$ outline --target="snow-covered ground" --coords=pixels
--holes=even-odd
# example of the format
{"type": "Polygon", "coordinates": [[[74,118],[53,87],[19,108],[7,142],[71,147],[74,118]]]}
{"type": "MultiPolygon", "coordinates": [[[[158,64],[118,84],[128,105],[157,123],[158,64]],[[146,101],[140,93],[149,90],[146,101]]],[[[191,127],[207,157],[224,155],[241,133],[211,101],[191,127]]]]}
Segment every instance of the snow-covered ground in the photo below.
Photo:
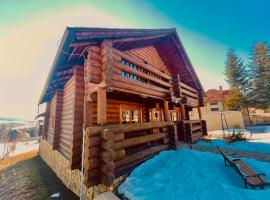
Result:
{"type": "MultiPolygon", "coordinates": [[[[33,141],[17,142],[17,143],[14,151],[9,152],[8,156],[10,156],[10,157],[18,155],[24,153],[29,152],[35,150],[37,151],[39,147],[39,144],[37,140],[31,140],[33,141]]],[[[4,145],[3,143],[0,143],[0,160],[3,157],[4,145]]],[[[12,144],[7,144],[10,145],[12,144]]]]}
{"type": "MultiPolygon", "coordinates": [[[[144,163],[135,169],[131,174],[119,188],[118,191],[123,194],[128,198],[132,200],[178,200],[182,199],[187,200],[229,200],[240,200],[244,199],[255,200],[267,199],[270,195],[270,186],[264,190],[257,190],[245,189],[243,182],[238,174],[230,167],[225,167],[221,155],[185,149],[181,150],[173,151],[165,151],[144,163]]],[[[266,163],[251,159],[242,159],[258,173],[262,172],[266,174],[266,179],[270,181],[270,163],[266,163]]]]}
{"type": "Polygon", "coordinates": [[[236,150],[243,151],[255,152],[259,153],[263,153],[267,154],[270,153],[270,145],[269,143],[255,142],[241,142],[243,141],[235,142],[230,144],[221,139],[214,139],[209,142],[204,141],[200,141],[194,145],[203,146],[211,147],[215,147],[219,146],[220,148],[236,150]]]}
{"type": "MultiPolygon", "coordinates": [[[[251,142],[259,142],[270,143],[270,126],[256,126],[252,127],[248,127],[245,129],[228,129],[224,131],[226,135],[232,134],[234,132],[232,131],[238,132],[240,131],[246,135],[246,136],[250,141],[251,142]]],[[[208,134],[210,138],[218,138],[222,137],[223,134],[223,130],[218,130],[214,131],[209,131],[208,134]]]]}

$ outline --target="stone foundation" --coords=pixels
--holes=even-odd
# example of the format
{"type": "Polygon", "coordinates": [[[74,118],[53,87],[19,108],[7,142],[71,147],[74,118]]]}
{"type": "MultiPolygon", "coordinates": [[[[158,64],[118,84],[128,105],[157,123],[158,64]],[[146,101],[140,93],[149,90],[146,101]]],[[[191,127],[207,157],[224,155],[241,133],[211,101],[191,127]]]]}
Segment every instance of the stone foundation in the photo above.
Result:
{"type": "MultiPolygon", "coordinates": [[[[39,150],[39,154],[44,161],[46,162],[59,178],[63,183],[66,187],[79,196],[80,194],[80,170],[76,169],[77,170],[71,170],[69,167],[69,161],[60,154],[57,150],[53,150],[51,145],[45,140],[41,139],[40,142],[39,150]]],[[[108,188],[101,185],[87,188],[84,185],[84,199],[87,200],[91,200],[95,197],[104,192],[111,190],[113,190],[115,186],[119,185],[124,179],[124,177],[120,177],[114,180],[114,186],[108,188]]]]}

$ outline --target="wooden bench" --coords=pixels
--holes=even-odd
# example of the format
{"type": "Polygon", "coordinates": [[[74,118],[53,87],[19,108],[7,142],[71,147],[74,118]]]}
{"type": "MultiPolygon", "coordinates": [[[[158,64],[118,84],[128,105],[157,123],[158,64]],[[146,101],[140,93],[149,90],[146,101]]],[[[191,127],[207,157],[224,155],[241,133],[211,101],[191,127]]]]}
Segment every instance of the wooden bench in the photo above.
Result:
{"type": "Polygon", "coordinates": [[[237,155],[237,153],[230,154],[226,155],[226,153],[218,147],[219,152],[221,153],[224,159],[224,162],[225,166],[228,166],[228,164],[239,174],[244,181],[245,187],[246,188],[248,188],[249,185],[252,189],[256,189],[254,188],[258,187],[261,189],[264,189],[265,186],[270,186],[270,184],[267,180],[262,177],[266,175],[263,173],[258,173],[258,174],[253,170],[245,163],[240,159],[236,157],[237,155]],[[231,156],[235,158],[231,159],[228,157],[231,156]]]}

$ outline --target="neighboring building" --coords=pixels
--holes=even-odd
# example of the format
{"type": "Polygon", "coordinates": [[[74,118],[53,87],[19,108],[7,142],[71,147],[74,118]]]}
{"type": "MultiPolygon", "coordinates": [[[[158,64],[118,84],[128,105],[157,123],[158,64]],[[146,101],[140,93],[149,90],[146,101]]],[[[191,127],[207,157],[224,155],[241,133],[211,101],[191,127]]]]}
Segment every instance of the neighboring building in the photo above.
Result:
{"type": "Polygon", "coordinates": [[[250,119],[254,125],[255,124],[270,125],[270,109],[263,109],[249,108],[249,111],[250,119]]]}
{"type": "MultiPolygon", "coordinates": [[[[224,128],[243,128],[249,123],[248,118],[249,117],[243,117],[245,116],[242,111],[231,111],[225,106],[224,102],[226,98],[230,93],[230,91],[228,90],[222,90],[222,91],[214,89],[209,89],[211,90],[206,91],[204,97],[204,107],[201,107],[201,118],[205,120],[206,120],[207,126],[207,131],[221,130],[224,128]]],[[[196,119],[200,116],[199,115],[196,109],[191,112],[190,113],[190,118],[192,119],[196,119]]]]}
{"type": "Polygon", "coordinates": [[[39,104],[46,103],[43,138],[40,144],[40,155],[52,168],[68,187],[78,194],[78,187],[81,163],[82,146],[84,145],[84,183],[86,187],[101,184],[110,186],[120,177],[128,173],[139,164],[162,150],[175,148],[179,140],[194,142],[201,138],[206,132],[206,126],[203,120],[190,121],[188,113],[194,108],[203,107],[203,89],[178,36],[175,29],[114,29],[92,28],[67,28],[65,32],[47,81],[41,96],[39,104]],[[85,143],[83,145],[83,126],[86,131],[85,143]]]}
{"type": "Polygon", "coordinates": [[[203,111],[208,112],[217,112],[224,111],[228,110],[224,103],[224,101],[229,94],[229,90],[222,90],[222,91],[214,89],[209,89],[211,90],[206,91],[204,97],[204,105],[205,105],[203,109],[206,109],[203,111]]]}

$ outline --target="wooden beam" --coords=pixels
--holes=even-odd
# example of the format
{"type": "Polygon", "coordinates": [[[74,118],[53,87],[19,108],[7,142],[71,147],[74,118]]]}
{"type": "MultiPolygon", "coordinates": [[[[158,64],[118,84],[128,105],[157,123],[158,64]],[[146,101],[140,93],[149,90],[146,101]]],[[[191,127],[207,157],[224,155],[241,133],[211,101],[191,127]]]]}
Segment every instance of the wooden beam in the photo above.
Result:
{"type": "Polygon", "coordinates": [[[126,124],[117,124],[113,125],[95,126],[90,126],[86,128],[88,133],[97,134],[101,132],[101,131],[105,129],[109,129],[114,133],[124,133],[138,131],[150,129],[155,128],[160,128],[175,124],[173,123],[175,122],[168,121],[166,122],[163,121],[159,122],[150,122],[144,123],[126,124]]]}
{"type": "Polygon", "coordinates": [[[141,59],[135,57],[127,54],[118,50],[114,49],[112,49],[112,50],[114,54],[119,56],[124,59],[133,63],[140,67],[144,68],[144,69],[149,71],[159,76],[169,80],[173,78],[168,75],[160,71],[156,68],[153,66],[149,64],[144,63],[141,59]]]}
{"type": "Polygon", "coordinates": [[[201,108],[199,107],[197,107],[199,116],[199,119],[202,119],[201,108]]]}
{"type": "Polygon", "coordinates": [[[169,145],[160,145],[152,147],[151,147],[145,150],[137,152],[129,156],[125,157],[125,158],[115,162],[115,165],[116,169],[129,164],[134,162],[138,160],[140,160],[148,156],[152,155],[169,148],[169,145]]]}
{"type": "Polygon", "coordinates": [[[169,119],[169,105],[168,101],[164,100],[163,99],[164,109],[164,113],[165,121],[168,121],[169,119]]]}
{"type": "Polygon", "coordinates": [[[134,146],[141,144],[147,143],[148,142],[155,141],[162,138],[168,137],[168,133],[154,133],[156,134],[144,135],[146,136],[135,137],[123,140],[123,141],[118,142],[114,143],[113,148],[115,150],[121,149],[134,146]]]}
{"type": "Polygon", "coordinates": [[[156,78],[140,71],[139,70],[135,70],[130,67],[128,67],[124,65],[123,65],[117,61],[114,62],[114,67],[126,72],[133,74],[140,77],[154,82],[161,85],[169,88],[173,86],[169,83],[162,80],[156,78]]]}

